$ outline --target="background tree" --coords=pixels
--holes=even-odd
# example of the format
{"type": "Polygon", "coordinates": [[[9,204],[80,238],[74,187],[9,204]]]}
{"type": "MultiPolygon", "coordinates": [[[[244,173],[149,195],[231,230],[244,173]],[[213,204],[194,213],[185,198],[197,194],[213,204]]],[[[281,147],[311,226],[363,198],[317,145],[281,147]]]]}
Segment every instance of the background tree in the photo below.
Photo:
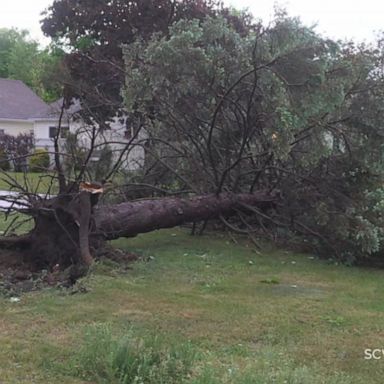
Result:
{"type": "Polygon", "coordinates": [[[53,39],[57,46],[64,46],[67,53],[65,62],[71,76],[72,80],[67,82],[65,93],[68,102],[75,96],[84,104],[89,115],[101,121],[106,120],[120,111],[122,106],[121,90],[124,84],[124,65],[122,55],[122,45],[131,43],[139,37],[147,41],[154,33],[167,34],[169,26],[174,22],[181,19],[202,19],[209,15],[225,14],[228,19],[243,33],[251,27],[251,19],[249,15],[240,13],[236,15],[221,6],[220,1],[214,0],[142,0],[138,1],[114,0],[88,0],[80,2],[75,0],[61,1],[55,0],[45,13],[45,17],[42,21],[42,29],[45,34],[53,39]]]}
{"type": "Polygon", "coordinates": [[[60,97],[62,93],[61,89],[62,85],[59,82],[60,63],[64,53],[60,49],[49,47],[42,50],[38,43],[29,37],[29,32],[25,30],[20,31],[15,29],[0,29],[0,77],[21,80],[35,91],[41,97],[48,102],[53,101],[60,97]]]}
{"type": "Polygon", "coordinates": [[[20,32],[14,29],[1,28],[0,31],[0,77],[6,78],[10,76],[9,69],[10,71],[9,63],[9,59],[10,53],[17,42],[24,39],[27,34],[27,31],[22,31],[20,32]]]}

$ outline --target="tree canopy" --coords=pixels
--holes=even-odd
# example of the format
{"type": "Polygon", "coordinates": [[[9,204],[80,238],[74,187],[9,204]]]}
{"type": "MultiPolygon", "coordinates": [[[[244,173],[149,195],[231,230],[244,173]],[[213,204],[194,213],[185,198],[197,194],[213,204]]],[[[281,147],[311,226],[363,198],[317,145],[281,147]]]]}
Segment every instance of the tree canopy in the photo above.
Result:
{"type": "Polygon", "coordinates": [[[59,1],[55,0],[46,12],[42,24],[42,29],[45,34],[53,39],[58,46],[64,46],[68,53],[65,60],[71,79],[66,85],[65,95],[69,101],[73,96],[78,98],[85,104],[92,115],[104,119],[115,115],[122,105],[121,90],[124,84],[124,67],[122,57],[122,45],[131,43],[138,37],[145,40],[150,39],[153,33],[167,34],[169,26],[174,22],[181,19],[202,19],[208,16],[223,15],[243,34],[250,26],[250,16],[244,13],[231,14],[229,9],[222,6],[220,1],[214,0],[144,0],[136,1],[116,0],[88,0],[80,2],[76,0],[59,1]],[[100,103],[100,97],[105,101],[100,103]]]}
{"type": "Polygon", "coordinates": [[[58,73],[61,59],[64,53],[61,50],[49,48],[41,49],[38,43],[30,38],[28,31],[2,28],[0,31],[0,77],[17,79],[22,81],[30,87],[41,97],[47,101],[52,101],[61,96],[61,86],[58,82],[59,77],[58,73]]]}
{"type": "Polygon", "coordinates": [[[383,144],[383,95],[382,50],[378,47],[357,46],[324,39],[296,19],[281,14],[270,28],[260,28],[242,36],[223,18],[208,18],[203,21],[181,20],[172,25],[167,36],[154,35],[148,42],[140,39],[124,48],[126,68],[126,103],[128,108],[149,133],[152,143],[147,153],[174,175],[178,186],[198,193],[231,191],[237,193],[259,190],[279,190],[281,202],[269,213],[254,211],[250,218],[240,211],[240,229],[247,230],[256,223],[268,232],[275,232],[293,240],[298,236],[303,236],[322,252],[344,260],[352,261],[380,252],[383,239],[382,224],[383,144]]]}

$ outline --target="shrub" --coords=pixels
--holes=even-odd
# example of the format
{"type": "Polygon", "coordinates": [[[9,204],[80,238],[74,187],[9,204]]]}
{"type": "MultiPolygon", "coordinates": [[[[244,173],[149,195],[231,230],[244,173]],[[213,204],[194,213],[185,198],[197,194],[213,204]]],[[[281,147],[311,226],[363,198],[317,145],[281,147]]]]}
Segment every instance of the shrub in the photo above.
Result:
{"type": "Polygon", "coordinates": [[[78,137],[78,133],[67,132],[66,136],[66,140],[64,144],[64,151],[68,156],[64,156],[64,167],[66,174],[67,178],[73,178],[74,174],[80,171],[87,157],[88,152],[86,148],[82,147],[81,143],[78,137]]]}
{"type": "Polygon", "coordinates": [[[44,171],[48,169],[50,164],[50,160],[49,155],[47,150],[43,149],[36,149],[33,155],[31,156],[29,164],[29,170],[32,172],[39,172],[44,171]]]}
{"type": "Polygon", "coordinates": [[[3,171],[9,171],[10,169],[10,163],[7,156],[6,152],[2,149],[0,149],[0,169],[3,171]]]}
{"type": "Polygon", "coordinates": [[[0,140],[1,148],[9,157],[11,159],[13,170],[17,172],[22,172],[26,170],[26,158],[31,152],[34,146],[34,141],[33,134],[20,134],[16,136],[6,134],[2,135],[0,140]]]}
{"type": "Polygon", "coordinates": [[[95,180],[99,180],[100,181],[106,177],[110,170],[112,165],[113,154],[111,148],[107,145],[105,145],[100,152],[100,156],[99,160],[96,165],[95,174],[95,180]]]}

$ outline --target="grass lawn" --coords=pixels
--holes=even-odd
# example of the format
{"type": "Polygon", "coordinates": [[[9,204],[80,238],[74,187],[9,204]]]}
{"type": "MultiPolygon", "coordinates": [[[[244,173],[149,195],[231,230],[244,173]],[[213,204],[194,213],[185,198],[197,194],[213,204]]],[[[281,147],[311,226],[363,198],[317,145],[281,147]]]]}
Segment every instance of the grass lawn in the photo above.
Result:
{"type": "MultiPolygon", "coordinates": [[[[13,179],[24,188],[27,187],[28,191],[35,193],[45,194],[47,193],[54,194],[58,191],[56,179],[52,181],[51,175],[43,173],[36,173],[28,172],[30,173],[16,172],[0,172],[0,190],[7,191],[11,190],[9,182],[13,183],[13,179]]],[[[18,213],[13,213],[8,217],[6,217],[4,212],[0,210],[0,231],[1,233],[6,230],[12,223],[15,224],[16,228],[13,232],[19,234],[27,232],[34,227],[31,219],[26,216],[18,213]],[[17,218],[17,221],[12,221],[17,218]]],[[[14,191],[19,192],[20,190],[15,188],[14,191]]]]}
{"type": "Polygon", "coordinates": [[[0,190],[10,190],[9,182],[13,183],[12,179],[14,179],[23,187],[27,186],[30,191],[44,194],[51,188],[51,193],[55,193],[57,189],[57,183],[55,182],[51,186],[52,180],[52,176],[47,174],[41,173],[36,173],[30,172],[26,173],[20,172],[0,172],[0,190]],[[10,177],[6,176],[9,175],[10,177]]]}
{"type": "MultiPolygon", "coordinates": [[[[96,263],[92,274],[79,283],[89,291],[72,295],[52,289],[23,295],[19,303],[12,303],[9,298],[0,298],[0,383],[171,383],[215,384],[224,383],[355,384],[383,383],[384,360],[364,360],[365,348],[384,348],[384,271],[353,268],[317,260],[307,255],[272,249],[256,253],[244,238],[237,245],[218,235],[192,237],[182,230],[160,231],[128,240],[117,240],[115,245],[146,255],[151,260],[134,264],[131,269],[121,269],[109,261],[96,263]],[[127,381],[121,376],[113,380],[117,372],[107,372],[109,353],[110,339],[128,339],[153,340],[165,346],[171,343],[187,346],[194,354],[177,352],[171,355],[178,361],[188,360],[191,366],[181,380],[172,381],[127,381]]],[[[180,371],[180,367],[159,363],[164,369],[180,371]]],[[[154,362],[143,358],[139,370],[154,362]]],[[[125,350],[123,356],[129,356],[129,350],[125,350]]]]}

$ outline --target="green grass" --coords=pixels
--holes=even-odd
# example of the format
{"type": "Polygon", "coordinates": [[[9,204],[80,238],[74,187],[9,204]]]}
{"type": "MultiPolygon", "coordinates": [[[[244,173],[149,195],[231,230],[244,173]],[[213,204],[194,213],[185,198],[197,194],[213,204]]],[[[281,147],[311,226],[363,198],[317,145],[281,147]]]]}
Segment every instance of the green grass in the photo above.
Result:
{"type": "Polygon", "coordinates": [[[194,364],[198,360],[198,356],[191,343],[180,343],[167,339],[163,339],[157,335],[145,335],[138,337],[136,333],[128,329],[118,335],[114,334],[110,326],[100,325],[89,328],[85,334],[84,344],[61,368],[63,372],[89,380],[110,383],[130,384],[134,382],[178,384],[190,377],[194,364]]]}
{"type": "MultiPolygon", "coordinates": [[[[20,188],[11,188],[11,185],[15,185],[19,184],[22,188],[26,189],[30,192],[43,194],[48,193],[53,194],[57,192],[57,184],[56,180],[52,179],[52,175],[40,173],[36,173],[28,172],[30,173],[16,172],[0,172],[0,190],[6,190],[4,191],[12,190],[20,193],[20,188]]],[[[18,234],[26,233],[33,228],[33,223],[30,217],[14,212],[7,217],[3,211],[0,211],[0,231],[1,233],[8,229],[11,225],[11,232],[18,234]]]]}
{"type": "Polygon", "coordinates": [[[153,376],[157,383],[171,383],[168,365],[178,367],[178,382],[194,384],[239,383],[340,384],[381,383],[384,370],[384,360],[364,360],[364,348],[384,348],[384,292],[383,283],[384,271],[353,268],[317,260],[307,255],[267,247],[259,255],[244,238],[234,244],[225,237],[217,235],[191,237],[185,231],[175,229],[156,232],[133,239],[116,241],[115,245],[152,257],[149,262],[138,262],[129,269],[120,268],[108,261],[97,263],[91,275],[80,282],[89,289],[89,293],[72,295],[51,289],[24,295],[19,303],[12,303],[6,298],[0,299],[0,383],[124,383],[121,372],[141,372],[147,384],[153,376]],[[97,367],[92,361],[97,357],[97,367]]]}
{"type": "MultiPolygon", "coordinates": [[[[11,190],[11,185],[16,183],[22,186],[23,188],[27,187],[30,192],[44,194],[50,191],[51,194],[57,192],[57,182],[53,180],[51,175],[44,173],[36,173],[30,172],[26,173],[20,172],[0,172],[0,190],[11,190]]],[[[12,189],[18,191],[17,187],[12,189]]]]}
{"type": "Polygon", "coordinates": [[[7,235],[16,234],[21,235],[26,233],[33,229],[34,225],[33,218],[24,214],[13,212],[7,216],[5,212],[0,211],[0,236],[6,232],[7,235]]]}

